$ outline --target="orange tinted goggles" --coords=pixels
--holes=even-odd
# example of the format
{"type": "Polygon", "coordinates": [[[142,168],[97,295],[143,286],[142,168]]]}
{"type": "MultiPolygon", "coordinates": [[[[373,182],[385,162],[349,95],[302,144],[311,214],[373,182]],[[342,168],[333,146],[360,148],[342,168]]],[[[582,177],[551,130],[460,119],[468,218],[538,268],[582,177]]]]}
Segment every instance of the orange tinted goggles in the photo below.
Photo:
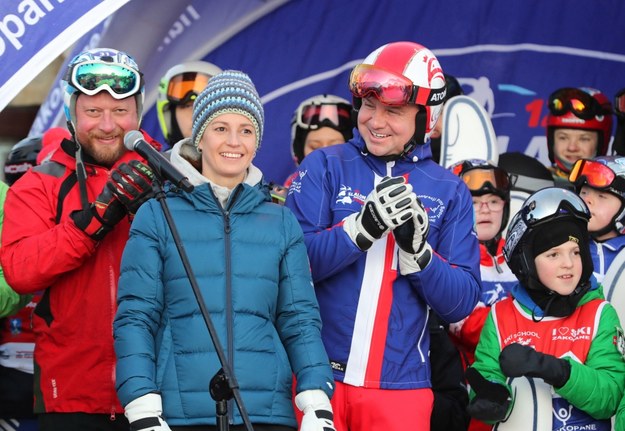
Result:
{"type": "Polygon", "coordinates": [[[206,86],[209,80],[213,76],[197,72],[184,72],[186,73],[179,74],[171,78],[167,90],[167,97],[169,101],[178,104],[183,104],[193,100],[197,97],[206,86]]]}
{"type": "Polygon", "coordinates": [[[578,159],[574,165],[569,175],[569,181],[578,186],[586,184],[591,187],[601,189],[609,187],[613,184],[616,176],[612,169],[600,162],[587,159],[578,159]]]}
{"type": "Polygon", "coordinates": [[[510,181],[509,177],[505,171],[499,168],[489,169],[479,168],[469,169],[460,175],[463,168],[463,164],[459,164],[451,170],[455,174],[461,177],[471,192],[485,192],[491,189],[498,190],[510,190],[510,181]]]}

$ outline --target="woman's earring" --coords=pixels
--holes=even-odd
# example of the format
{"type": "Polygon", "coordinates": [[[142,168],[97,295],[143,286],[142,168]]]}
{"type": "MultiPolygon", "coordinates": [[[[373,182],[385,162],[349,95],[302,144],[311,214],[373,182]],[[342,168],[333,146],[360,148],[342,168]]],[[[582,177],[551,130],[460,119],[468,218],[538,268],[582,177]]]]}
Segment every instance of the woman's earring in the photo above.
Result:
{"type": "Polygon", "coordinates": [[[197,147],[198,154],[199,153],[203,152],[201,151],[203,150],[199,147],[197,147]]]}

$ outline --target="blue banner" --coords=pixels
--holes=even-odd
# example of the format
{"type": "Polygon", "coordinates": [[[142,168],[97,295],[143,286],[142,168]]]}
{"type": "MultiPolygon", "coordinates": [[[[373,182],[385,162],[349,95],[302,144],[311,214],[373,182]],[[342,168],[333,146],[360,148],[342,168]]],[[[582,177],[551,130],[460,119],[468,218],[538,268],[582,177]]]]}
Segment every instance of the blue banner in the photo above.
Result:
{"type": "Polygon", "coordinates": [[[3,0],[0,4],[0,74],[0,111],[4,108],[14,97],[52,61],[84,34],[129,0],[3,0]]]}
{"type": "Polygon", "coordinates": [[[146,76],[146,114],[142,125],[149,133],[162,140],[153,106],[159,79],[169,67],[183,60],[205,59],[221,67],[243,70],[252,77],[262,97],[266,112],[265,137],[255,161],[269,179],[280,183],[295,169],[290,150],[291,118],[300,101],[316,94],[330,93],[351,99],[347,86],[350,69],[378,46],[391,41],[410,40],[423,44],[437,54],[444,71],[457,77],[466,93],[478,101],[491,116],[500,151],[522,151],[548,164],[544,124],[547,111],[545,101],[553,90],[566,86],[587,86],[599,89],[612,99],[617,90],[625,86],[625,1],[609,0],[590,4],[585,0],[527,0],[520,2],[485,0],[418,2],[411,0],[346,0],[340,1],[312,0],[274,1],[232,0],[227,2],[194,0],[132,0],[115,14],[108,29],[102,36],[102,45],[126,50],[136,57],[146,76]]]}

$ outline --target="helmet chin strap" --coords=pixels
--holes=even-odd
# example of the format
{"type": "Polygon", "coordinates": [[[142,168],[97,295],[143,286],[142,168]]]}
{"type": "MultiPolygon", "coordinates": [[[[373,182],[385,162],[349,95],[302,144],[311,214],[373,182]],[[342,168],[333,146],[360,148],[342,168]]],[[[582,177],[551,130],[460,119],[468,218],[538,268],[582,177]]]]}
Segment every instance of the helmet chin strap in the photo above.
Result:
{"type": "Polygon", "coordinates": [[[426,127],[427,118],[427,114],[425,109],[419,106],[419,110],[416,115],[415,120],[415,133],[411,138],[404,146],[403,151],[399,154],[386,156],[381,158],[386,161],[392,161],[397,160],[407,155],[413,151],[418,145],[423,145],[425,144],[424,140],[426,127]]]}
{"type": "Polygon", "coordinates": [[[415,120],[415,132],[412,137],[404,147],[404,151],[400,155],[400,157],[408,154],[414,150],[417,145],[423,145],[425,140],[425,136],[427,117],[426,109],[420,106],[416,115],[415,120]]]}
{"type": "Polygon", "coordinates": [[[75,144],[75,150],[76,170],[77,180],[79,187],[80,195],[81,199],[82,209],[87,209],[90,205],[88,198],[88,196],[86,184],[87,176],[82,155],[82,147],[79,142],[77,138],[75,130],[71,121],[67,121],[67,127],[72,137],[75,144]]]}

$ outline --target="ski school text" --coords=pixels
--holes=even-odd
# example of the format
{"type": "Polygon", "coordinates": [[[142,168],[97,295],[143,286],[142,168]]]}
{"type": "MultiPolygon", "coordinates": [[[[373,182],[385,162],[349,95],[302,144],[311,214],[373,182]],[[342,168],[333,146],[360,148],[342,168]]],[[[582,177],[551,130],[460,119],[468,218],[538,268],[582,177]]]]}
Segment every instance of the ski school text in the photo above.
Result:
{"type": "Polygon", "coordinates": [[[53,2],[49,0],[24,0],[17,4],[15,13],[10,13],[0,17],[0,57],[5,53],[9,44],[19,51],[23,46],[20,40],[26,35],[27,29],[27,25],[31,27],[37,25],[49,12],[53,11],[55,7],[54,3],[61,4],[66,0],[56,0],[53,2]]]}

